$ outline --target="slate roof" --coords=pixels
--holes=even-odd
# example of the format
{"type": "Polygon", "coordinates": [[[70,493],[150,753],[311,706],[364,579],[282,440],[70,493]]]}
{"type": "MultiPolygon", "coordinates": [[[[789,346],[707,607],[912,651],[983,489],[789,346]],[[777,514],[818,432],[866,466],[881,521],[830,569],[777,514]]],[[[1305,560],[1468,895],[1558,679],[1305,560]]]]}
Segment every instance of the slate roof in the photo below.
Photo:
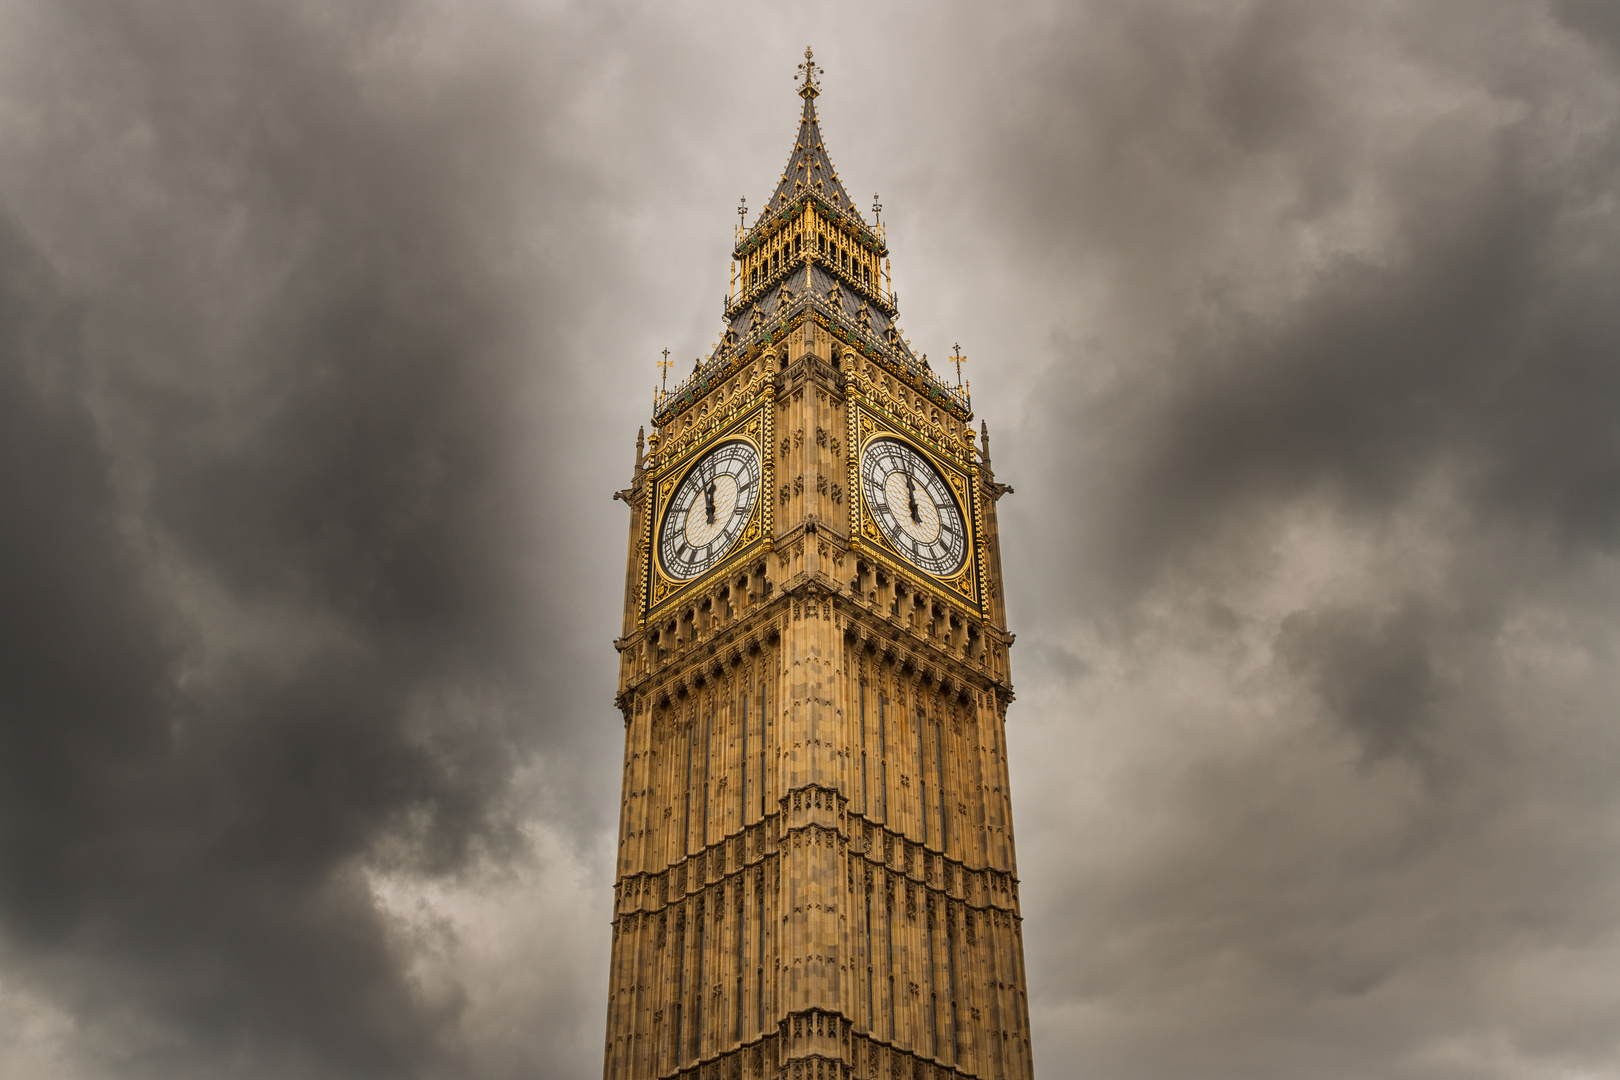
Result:
{"type": "Polygon", "coordinates": [[[853,215],[857,221],[864,222],[840,179],[825,148],[814,105],[818,91],[813,84],[800,90],[804,103],[798,134],[779,183],[763,210],[767,214],[780,210],[802,195],[817,194],[827,201],[853,215]]]}

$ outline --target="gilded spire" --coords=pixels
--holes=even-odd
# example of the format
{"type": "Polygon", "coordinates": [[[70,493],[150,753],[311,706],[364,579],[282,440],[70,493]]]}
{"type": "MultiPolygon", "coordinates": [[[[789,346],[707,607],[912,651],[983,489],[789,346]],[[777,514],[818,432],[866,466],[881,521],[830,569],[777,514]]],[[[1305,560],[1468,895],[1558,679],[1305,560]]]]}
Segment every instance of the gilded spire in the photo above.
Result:
{"type": "Polygon", "coordinates": [[[824,70],[814,62],[813,49],[806,47],[804,61],[797,65],[798,93],[804,100],[800,126],[795,143],[778,185],[765,206],[766,213],[779,211],[798,198],[814,196],[840,209],[860,222],[860,216],[837,174],[823,144],[814,102],[820,91],[819,79],[824,70]]]}

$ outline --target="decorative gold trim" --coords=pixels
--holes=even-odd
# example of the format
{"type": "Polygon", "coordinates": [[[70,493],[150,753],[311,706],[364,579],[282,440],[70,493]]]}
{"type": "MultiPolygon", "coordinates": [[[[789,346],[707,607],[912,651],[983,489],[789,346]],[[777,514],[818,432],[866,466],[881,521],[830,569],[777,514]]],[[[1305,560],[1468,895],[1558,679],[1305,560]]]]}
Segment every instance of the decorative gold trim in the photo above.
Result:
{"type": "Polygon", "coordinates": [[[860,517],[863,500],[859,480],[859,419],[862,395],[859,382],[854,370],[855,364],[853,350],[846,350],[843,356],[846,421],[846,480],[847,502],[849,513],[848,532],[851,550],[860,551],[860,517]]]}
{"type": "Polygon", "coordinates": [[[772,522],[774,470],[768,449],[773,428],[774,385],[766,384],[763,403],[737,417],[733,422],[719,427],[711,437],[690,444],[661,464],[653,480],[645,545],[646,570],[642,622],[650,621],[656,611],[688,590],[723,575],[744,558],[761,550],[769,551],[772,522]],[[731,548],[706,572],[690,579],[676,579],[664,572],[656,555],[668,502],[683,477],[701,456],[727,442],[744,442],[753,448],[760,462],[759,489],[751,516],[731,548]]]}
{"type": "Polygon", "coordinates": [[[978,599],[982,616],[988,622],[991,617],[991,608],[988,590],[982,587],[983,578],[982,571],[986,558],[986,540],[984,534],[980,476],[977,463],[973,462],[970,466],[970,489],[973,495],[971,503],[974,516],[974,561],[980,569],[978,580],[981,586],[978,590],[978,599]]]}
{"type": "Polygon", "coordinates": [[[637,546],[640,560],[640,570],[638,586],[638,627],[645,627],[649,604],[651,551],[650,547],[651,529],[651,511],[654,500],[650,482],[644,490],[641,511],[643,515],[637,546]]]}
{"type": "Polygon", "coordinates": [[[767,381],[762,389],[761,428],[764,462],[761,481],[762,486],[761,497],[765,499],[763,514],[763,545],[766,552],[774,551],[774,519],[776,471],[775,437],[776,385],[774,376],[767,381]]]}
{"type": "Polygon", "coordinates": [[[849,428],[859,436],[853,440],[850,463],[851,490],[857,493],[851,501],[851,547],[869,555],[879,555],[937,588],[937,593],[988,618],[987,601],[982,585],[982,568],[984,564],[984,542],[982,520],[974,494],[978,489],[976,465],[969,471],[929,449],[927,445],[907,431],[870,414],[864,400],[851,399],[849,428]],[[864,483],[859,474],[859,464],[868,445],[879,438],[892,438],[907,444],[935,467],[955,492],[968,536],[963,566],[950,575],[935,575],[917,566],[896,549],[880,529],[868,505],[864,483]]]}

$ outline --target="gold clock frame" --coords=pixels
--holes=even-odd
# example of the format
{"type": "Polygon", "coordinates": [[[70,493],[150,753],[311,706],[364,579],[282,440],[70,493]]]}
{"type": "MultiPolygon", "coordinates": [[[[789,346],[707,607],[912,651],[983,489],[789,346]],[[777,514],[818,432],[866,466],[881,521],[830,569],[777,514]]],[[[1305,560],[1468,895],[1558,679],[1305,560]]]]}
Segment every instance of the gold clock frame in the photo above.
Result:
{"type": "Polygon", "coordinates": [[[693,588],[719,577],[740,562],[772,548],[775,475],[774,461],[766,449],[772,445],[773,395],[766,394],[764,402],[719,428],[710,436],[661,463],[650,477],[651,503],[641,544],[643,566],[641,608],[643,625],[663,607],[676,603],[693,588]],[[675,579],[664,572],[657,555],[665,513],[676,488],[697,460],[727,442],[744,442],[753,448],[760,462],[759,489],[751,515],[733,547],[706,571],[690,579],[675,579]]]}
{"type": "Polygon", "coordinates": [[[849,448],[847,489],[857,496],[850,499],[850,548],[863,555],[874,555],[932,586],[935,593],[983,618],[988,618],[988,599],[981,584],[984,549],[982,521],[978,499],[977,466],[970,464],[966,469],[929,449],[929,443],[855,400],[849,402],[849,448]],[[880,437],[904,443],[928,462],[943,478],[957,500],[968,533],[966,558],[961,568],[949,575],[935,575],[911,562],[886,537],[869,507],[859,468],[867,447],[880,437]]]}

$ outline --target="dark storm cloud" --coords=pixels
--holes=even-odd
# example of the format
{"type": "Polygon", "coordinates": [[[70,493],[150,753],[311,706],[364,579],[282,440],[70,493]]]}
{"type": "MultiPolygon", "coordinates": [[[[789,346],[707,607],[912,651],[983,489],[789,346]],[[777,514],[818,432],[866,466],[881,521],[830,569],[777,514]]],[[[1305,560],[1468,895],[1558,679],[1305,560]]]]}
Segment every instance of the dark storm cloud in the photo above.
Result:
{"type": "Polygon", "coordinates": [[[997,450],[1017,684],[1010,736],[1036,1054],[1043,1074],[1137,1077],[1613,1075],[1619,1067],[1616,670],[1620,244],[1614,219],[1620,42],[1607,4],[1134,4],[934,9],[349,4],[14,4],[0,22],[0,1021],[0,1072],[48,1076],[578,1075],[600,1051],[619,730],[610,703],[623,551],[622,488],[659,348],[693,356],[712,341],[735,193],[764,196],[790,142],[798,109],[788,76],[808,41],[828,71],[822,118],[838,165],[882,190],[909,333],[937,356],[960,335],[997,450]]]}
{"type": "MultiPolygon", "coordinates": [[[[1590,210],[1613,163],[1610,154],[1596,155],[1588,175],[1560,176],[1565,192],[1538,191],[1525,173],[1529,152],[1506,133],[1479,175],[1458,171],[1425,147],[1401,167],[1399,229],[1406,250],[1395,267],[1359,265],[1351,258],[1322,272],[1309,299],[1277,325],[1191,328],[1176,350],[1201,357],[1170,407],[1148,483],[1139,490],[1145,505],[1196,510],[1230,506],[1245,488],[1276,496],[1324,482],[1371,506],[1398,503],[1427,469],[1452,463],[1467,472],[1469,497],[1482,512],[1548,522],[1565,542],[1611,544],[1620,510],[1620,446],[1608,411],[1620,397],[1620,371],[1611,360],[1620,325],[1608,300],[1620,278],[1612,250],[1582,259],[1568,230],[1590,210]]],[[[1165,542],[1187,534],[1175,525],[1151,530],[1165,542]]]]}
{"type": "Polygon", "coordinates": [[[1106,297],[1075,313],[1048,311],[1054,360],[1027,424],[1001,439],[997,466],[1038,508],[1003,507],[1015,620],[1027,620],[1022,639],[1068,641],[1066,666],[1026,653],[1041,698],[1026,705],[1023,847],[1030,941],[1053,935],[1073,947],[1060,961],[1035,960],[1048,1042],[1112,1075],[1522,1076],[1557,1068],[1608,1076],[1620,1060],[1620,1000],[1600,986],[1618,924],[1613,842],[1590,827],[1615,811],[1616,785],[1593,761],[1613,759],[1613,556],[1620,541],[1620,223],[1613,212],[1620,147],[1612,42],[1596,7],[1479,5],[1465,27],[1436,8],[1263,3],[1250,5],[1093,5],[1059,22],[1037,68],[1049,99],[997,125],[1003,200],[1053,278],[1106,297]],[[1100,852],[1062,857],[1055,832],[1067,812],[1100,852]],[[1031,828],[1031,802],[1061,816],[1031,828]],[[1547,996],[1582,1018],[1562,1027],[1547,996]],[[1080,780],[1046,763],[1063,753],[1080,780]]]}
{"type": "Polygon", "coordinates": [[[1425,744],[1431,709],[1438,691],[1435,672],[1427,652],[1426,639],[1433,630],[1423,613],[1409,606],[1382,622],[1373,622],[1363,610],[1299,611],[1284,619],[1278,641],[1279,655],[1309,678],[1335,715],[1356,733],[1370,759],[1401,753],[1424,763],[1427,759],[1425,744]]]}
{"type": "Polygon", "coordinates": [[[517,843],[503,800],[514,768],[536,743],[526,586],[518,556],[541,539],[507,503],[522,305],[496,269],[520,220],[500,218],[515,157],[530,152],[506,109],[530,87],[494,46],[470,69],[427,52],[423,11],[392,5],[313,7],[65,4],[29,12],[32,58],[13,53],[6,96],[32,123],[11,126],[10,206],[0,249],[4,678],[0,680],[0,933],[16,973],[78,1015],[88,1037],[121,1074],[416,1075],[449,1068],[457,992],[424,993],[370,890],[367,869],[441,876],[517,843]]]}
{"type": "MultiPolygon", "coordinates": [[[[1151,101],[1079,88],[1054,111],[1095,112],[1100,144],[1080,140],[1034,151],[1041,159],[1066,154],[1035,176],[1066,172],[1082,196],[1077,214],[1058,214],[1064,234],[1146,274],[1170,259],[1172,273],[1202,274],[1160,354],[1132,357],[1131,369],[1092,403],[1080,426],[1143,456],[1141,470],[1122,479],[1135,505],[1108,518],[1138,531],[1118,544],[1136,558],[1207,532],[1207,515],[1248,508],[1245,492],[1280,498],[1323,483],[1369,506],[1398,504],[1426,471],[1446,463],[1465,469],[1470,500],[1481,510],[1549,522],[1568,543],[1611,543],[1620,511],[1620,438],[1609,418],[1620,391],[1613,350],[1620,328],[1612,298],[1620,281],[1620,257],[1603,227],[1620,151],[1612,126],[1557,144],[1566,94],[1582,88],[1545,69],[1501,89],[1496,107],[1523,110],[1514,120],[1476,127],[1480,119],[1443,110],[1420,132],[1394,132],[1392,144],[1352,165],[1342,160],[1343,146],[1376,146],[1378,118],[1356,115],[1341,90],[1360,80],[1341,71],[1355,56],[1331,55],[1345,39],[1323,36],[1320,24],[1348,21],[1333,9],[1265,3],[1208,31],[1215,43],[1200,49],[1187,44],[1200,19],[1122,13],[1117,20],[1156,85],[1151,101]],[[1231,242],[1234,261],[1247,255],[1244,242],[1210,236],[1210,222],[1163,222],[1115,239],[1092,227],[1103,212],[1143,222],[1165,201],[1239,212],[1250,193],[1275,200],[1274,218],[1256,222],[1255,251],[1288,229],[1319,223],[1344,210],[1352,182],[1376,186],[1392,236],[1379,252],[1346,252],[1297,268],[1285,287],[1303,294],[1261,312],[1239,294],[1242,271],[1201,267],[1211,248],[1231,242]],[[1321,202],[1317,172],[1330,166],[1338,194],[1321,202]],[[1176,167],[1188,141],[1201,149],[1187,179],[1176,167]],[[1149,428],[1121,440],[1113,417],[1149,428]],[[1283,175],[1281,191],[1265,192],[1269,169],[1283,175]],[[1116,152],[1119,137],[1138,144],[1131,154],[1116,152]]],[[[1488,94],[1502,78],[1509,42],[1498,41],[1466,71],[1488,94]]],[[[1435,43],[1414,32],[1415,41],[1384,42],[1422,60],[1435,43]]],[[[1179,285],[1173,280],[1143,290],[1160,299],[1179,285]]]]}

